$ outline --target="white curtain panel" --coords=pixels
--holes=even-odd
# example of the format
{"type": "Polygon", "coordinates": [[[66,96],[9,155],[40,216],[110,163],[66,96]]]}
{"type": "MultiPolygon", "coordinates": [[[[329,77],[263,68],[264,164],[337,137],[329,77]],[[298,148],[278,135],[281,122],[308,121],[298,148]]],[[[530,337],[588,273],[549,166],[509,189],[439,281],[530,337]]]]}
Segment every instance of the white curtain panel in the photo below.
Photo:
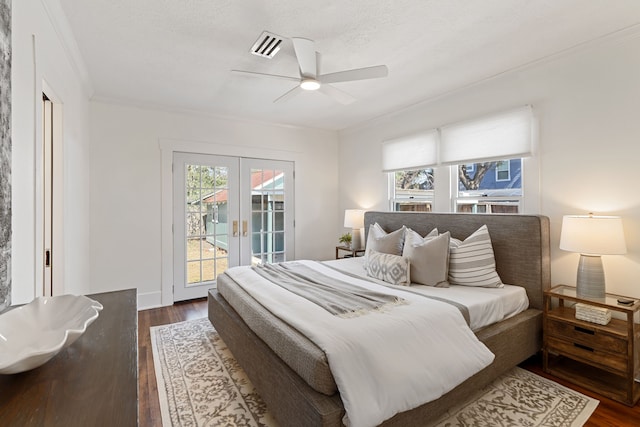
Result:
{"type": "Polygon", "coordinates": [[[438,142],[439,138],[437,129],[432,129],[427,131],[390,140],[383,142],[382,154],[383,162],[383,172],[391,172],[401,170],[410,170],[419,169],[435,165],[438,161],[438,142]]]}
{"type": "Polygon", "coordinates": [[[485,117],[445,126],[440,129],[440,164],[462,164],[482,160],[496,160],[531,156],[532,150],[532,113],[530,105],[525,107],[485,117]]]}

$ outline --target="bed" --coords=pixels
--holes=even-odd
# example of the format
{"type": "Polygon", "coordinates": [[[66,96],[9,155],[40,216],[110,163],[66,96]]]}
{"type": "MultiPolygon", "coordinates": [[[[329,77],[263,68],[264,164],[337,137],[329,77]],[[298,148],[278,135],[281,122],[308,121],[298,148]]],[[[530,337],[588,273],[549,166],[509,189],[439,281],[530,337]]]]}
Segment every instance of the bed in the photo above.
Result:
{"type": "MultiPolygon", "coordinates": [[[[453,238],[463,240],[485,224],[489,230],[498,273],[502,282],[524,288],[529,304],[528,308],[502,321],[475,329],[474,334],[496,356],[491,364],[439,398],[410,410],[401,412],[383,422],[383,426],[425,425],[426,420],[434,420],[465,397],[540,350],[542,338],[541,332],[543,291],[550,287],[549,245],[549,219],[543,216],[527,215],[488,215],[397,212],[365,212],[365,230],[368,234],[370,225],[377,223],[388,232],[407,226],[424,236],[436,227],[440,233],[448,231],[453,238]]],[[[281,426],[341,426],[345,411],[341,397],[330,380],[326,382],[328,365],[322,362],[322,350],[316,347],[302,334],[274,316],[259,303],[241,292],[223,297],[217,288],[209,292],[209,319],[247,374],[281,426]]],[[[220,289],[238,287],[227,273],[217,277],[220,289]]]]}

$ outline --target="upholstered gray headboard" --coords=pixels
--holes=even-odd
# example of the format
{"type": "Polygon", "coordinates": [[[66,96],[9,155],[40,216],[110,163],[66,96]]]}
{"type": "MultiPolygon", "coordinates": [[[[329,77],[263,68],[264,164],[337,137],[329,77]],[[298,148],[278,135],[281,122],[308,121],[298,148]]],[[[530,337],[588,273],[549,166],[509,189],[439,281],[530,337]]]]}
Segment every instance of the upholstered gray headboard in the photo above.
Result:
{"type": "Polygon", "coordinates": [[[365,215],[365,237],[368,236],[369,226],[377,222],[387,232],[393,231],[405,225],[424,236],[434,228],[438,228],[440,233],[449,231],[453,237],[463,240],[485,223],[488,228],[495,255],[497,272],[504,283],[522,286],[526,289],[531,307],[543,309],[543,291],[550,288],[550,263],[549,218],[545,216],[533,215],[437,213],[403,212],[387,212],[367,211],[365,215]]]}

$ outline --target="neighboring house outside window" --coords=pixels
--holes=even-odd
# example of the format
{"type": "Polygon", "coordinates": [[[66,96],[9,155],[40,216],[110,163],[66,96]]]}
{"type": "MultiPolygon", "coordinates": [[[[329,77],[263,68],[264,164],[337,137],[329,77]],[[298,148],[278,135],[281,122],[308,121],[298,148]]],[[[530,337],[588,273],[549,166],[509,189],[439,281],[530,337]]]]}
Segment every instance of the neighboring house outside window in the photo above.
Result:
{"type": "Polygon", "coordinates": [[[511,161],[499,161],[496,165],[495,171],[496,181],[510,181],[510,169],[511,161]]]}
{"type": "Polygon", "coordinates": [[[440,212],[504,213],[537,213],[539,209],[539,160],[535,154],[537,131],[537,120],[530,105],[450,124],[382,141],[382,171],[389,174],[389,197],[391,210],[416,210],[440,212]]]}
{"type": "Polygon", "coordinates": [[[520,213],[523,192],[522,159],[510,159],[508,160],[448,166],[441,167],[449,170],[452,177],[453,188],[449,189],[447,182],[437,182],[434,177],[434,168],[415,170],[399,171],[390,173],[391,199],[391,211],[416,211],[429,212],[434,211],[434,204],[435,194],[450,194],[450,211],[455,212],[480,213],[520,213]]]}
{"type": "MultiPolygon", "coordinates": [[[[458,165],[458,171],[457,188],[452,192],[454,201],[453,206],[455,212],[490,213],[520,213],[523,193],[522,159],[510,159],[498,161],[478,163],[474,164],[473,173],[470,173],[466,165],[458,165]]],[[[454,165],[451,169],[457,169],[454,165]]]]}

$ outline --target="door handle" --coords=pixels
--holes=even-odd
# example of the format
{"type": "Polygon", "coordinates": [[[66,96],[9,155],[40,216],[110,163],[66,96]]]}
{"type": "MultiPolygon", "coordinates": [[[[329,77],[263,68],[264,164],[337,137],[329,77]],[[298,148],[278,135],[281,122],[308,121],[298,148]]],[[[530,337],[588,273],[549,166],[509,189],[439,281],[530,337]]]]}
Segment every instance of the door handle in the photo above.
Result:
{"type": "Polygon", "coordinates": [[[238,237],[238,221],[236,220],[234,220],[232,224],[233,232],[233,237],[238,237]]]}
{"type": "Polygon", "coordinates": [[[243,229],[242,233],[244,238],[245,237],[248,235],[247,226],[248,228],[248,222],[247,220],[243,220],[242,225],[243,229]]]}

